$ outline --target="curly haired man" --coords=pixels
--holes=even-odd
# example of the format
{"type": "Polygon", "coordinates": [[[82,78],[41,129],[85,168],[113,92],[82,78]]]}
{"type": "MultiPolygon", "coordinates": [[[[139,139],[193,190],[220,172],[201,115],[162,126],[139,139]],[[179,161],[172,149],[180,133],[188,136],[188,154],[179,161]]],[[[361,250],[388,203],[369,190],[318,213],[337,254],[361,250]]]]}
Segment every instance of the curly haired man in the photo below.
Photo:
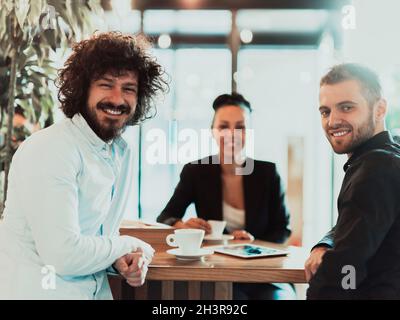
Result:
{"type": "Polygon", "coordinates": [[[151,117],[152,101],[158,92],[162,92],[166,86],[161,66],[148,53],[149,44],[144,37],[135,37],[113,32],[96,34],[90,38],[74,45],[72,53],[59,73],[58,83],[61,108],[66,118],[50,127],[34,134],[23,142],[14,156],[9,176],[9,186],[3,221],[0,225],[0,299],[112,299],[106,272],[119,272],[131,286],[139,286],[143,284],[154,251],[150,245],[136,238],[119,235],[118,231],[121,220],[126,211],[132,182],[132,152],[125,128],[151,117]]]}

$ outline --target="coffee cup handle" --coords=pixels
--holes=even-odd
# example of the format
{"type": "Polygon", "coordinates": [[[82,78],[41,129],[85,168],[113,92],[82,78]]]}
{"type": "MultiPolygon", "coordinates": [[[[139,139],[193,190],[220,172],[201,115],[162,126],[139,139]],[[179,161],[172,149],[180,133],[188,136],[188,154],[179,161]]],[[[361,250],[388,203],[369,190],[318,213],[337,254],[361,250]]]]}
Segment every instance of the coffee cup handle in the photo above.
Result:
{"type": "Polygon", "coordinates": [[[174,234],[169,234],[166,238],[166,243],[170,246],[177,247],[178,245],[176,243],[175,239],[174,234]]]}

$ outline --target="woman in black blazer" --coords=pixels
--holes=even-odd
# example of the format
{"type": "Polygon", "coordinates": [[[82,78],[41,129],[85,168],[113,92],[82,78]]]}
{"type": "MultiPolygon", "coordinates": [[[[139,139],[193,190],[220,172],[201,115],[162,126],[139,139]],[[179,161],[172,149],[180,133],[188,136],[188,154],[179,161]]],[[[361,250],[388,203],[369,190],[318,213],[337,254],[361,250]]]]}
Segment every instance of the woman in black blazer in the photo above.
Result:
{"type": "MultiPolygon", "coordinates": [[[[190,163],[185,165],[181,173],[179,182],[172,197],[156,221],[180,227],[202,228],[207,231],[206,220],[224,220],[223,213],[223,174],[221,165],[212,163],[217,162],[217,156],[206,158],[209,164],[196,164],[190,163]],[[199,219],[194,218],[191,225],[190,220],[183,224],[180,219],[184,216],[187,207],[194,202],[199,219]]],[[[254,161],[254,170],[252,174],[241,176],[243,187],[245,223],[242,229],[256,237],[257,239],[279,243],[283,243],[291,233],[288,226],[289,216],[285,202],[281,181],[276,169],[275,163],[246,159],[248,161],[254,161]]]]}
{"type": "MultiPolygon", "coordinates": [[[[179,182],[171,199],[157,219],[158,222],[169,224],[177,228],[200,228],[209,233],[211,228],[206,220],[227,220],[227,231],[237,239],[250,239],[254,238],[279,243],[283,243],[291,233],[289,227],[289,215],[285,201],[285,196],[282,186],[281,180],[274,163],[255,160],[245,157],[244,152],[247,119],[251,109],[250,103],[240,94],[235,93],[221,95],[214,100],[213,107],[215,112],[212,124],[213,135],[219,147],[219,154],[202,159],[185,165],[181,173],[179,182]],[[182,219],[187,208],[191,203],[195,204],[197,218],[191,218],[183,223],[182,219]]],[[[241,284],[234,287],[234,299],[279,298],[280,291],[275,285],[257,284],[241,284]]]]}

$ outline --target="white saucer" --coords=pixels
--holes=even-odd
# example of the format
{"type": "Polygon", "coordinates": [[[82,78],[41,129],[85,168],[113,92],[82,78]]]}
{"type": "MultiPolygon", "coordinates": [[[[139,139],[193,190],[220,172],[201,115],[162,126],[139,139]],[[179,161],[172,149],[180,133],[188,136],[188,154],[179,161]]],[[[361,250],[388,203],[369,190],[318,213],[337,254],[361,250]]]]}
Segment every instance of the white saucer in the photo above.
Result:
{"type": "Polygon", "coordinates": [[[208,255],[210,255],[214,253],[214,250],[204,248],[200,248],[197,254],[182,254],[180,249],[178,248],[175,249],[171,249],[166,251],[168,254],[175,255],[177,259],[184,260],[197,260],[201,259],[201,257],[208,255]]]}
{"type": "Polygon", "coordinates": [[[211,241],[225,241],[234,239],[234,237],[233,235],[229,235],[225,234],[220,237],[215,237],[210,234],[204,237],[204,240],[211,241]]]}

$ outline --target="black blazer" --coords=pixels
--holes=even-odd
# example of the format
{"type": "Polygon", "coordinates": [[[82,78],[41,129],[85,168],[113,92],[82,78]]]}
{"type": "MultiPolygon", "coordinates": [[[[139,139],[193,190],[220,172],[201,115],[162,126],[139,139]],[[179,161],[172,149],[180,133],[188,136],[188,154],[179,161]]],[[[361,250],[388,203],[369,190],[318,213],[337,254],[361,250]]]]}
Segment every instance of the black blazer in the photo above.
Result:
{"type": "MultiPolygon", "coordinates": [[[[290,234],[289,223],[289,215],[285,201],[285,195],[282,187],[281,180],[274,163],[248,159],[246,161],[254,161],[254,169],[251,174],[243,176],[244,199],[245,205],[245,229],[258,239],[280,243],[284,242],[290,234]]],[[[216,156],[211,156],[198,161],[186,164],[181,173],[179,182],[171,199],[157,219],[157,222],[173,224],[173,218],[181,219],[184,215],[189,204],[194,203],[198,217],[207,220],[211,219],[218,220],[223,220],[222,203],[222,186],[221,167],[216,160],[216,156]]]]}

